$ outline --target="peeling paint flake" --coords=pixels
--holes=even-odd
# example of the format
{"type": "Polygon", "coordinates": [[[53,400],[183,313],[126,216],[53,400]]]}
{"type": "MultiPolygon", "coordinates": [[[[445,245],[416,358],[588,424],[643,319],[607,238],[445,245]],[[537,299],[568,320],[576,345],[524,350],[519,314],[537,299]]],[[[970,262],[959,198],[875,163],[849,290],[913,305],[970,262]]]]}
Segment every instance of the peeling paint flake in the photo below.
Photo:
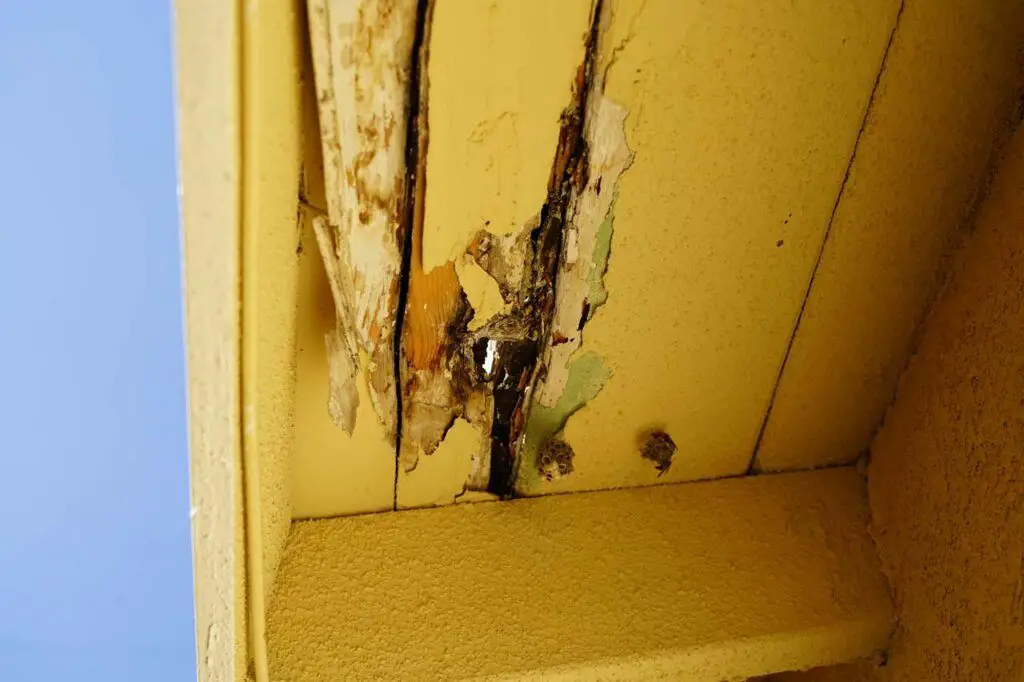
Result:
{"type": "Polygon", "coordinates": [[[359,400],[357,386],[358,377],[357,366],[352,356],[350,346],[346,343],[344,331],[336,329],[325,337],[328,362],[329,387],[328,410],[333,422],[351,436],[354,431],[359,400]]]}
{"type": "Polygon", "coordinates": [[[400,471],[398,482],[398,508],[424,507],[451,504],[464,494],[467,480],[471,479],[476,461],[472,454],[480,448],[483,434],[465,419],[457,419],[450,428],[443,442],[432,455],[417,457],[417,464],[411,471],[400,471]]]}
{"type": "Polygon", "coordinates": [[[469,303],[473,310],[473,316],[468,323],[468,330],[474,331],[482,327],[496,315],[508,312],[509,308],[504,299],[501,288],[496,280],[475,261],[467,257],[456,261],[456,270],[460,285],[465,293],[469,303]]]}
{"type": "Polygon", "coordinates": [[[359,352],[368,355],[370,397],[378,418],[391,439],[397,432],[397,399],[394,381],[394,352],[399,289],[402,274],[403,220],[406,170],[405,157],[409,73],[417,19],[417,0],[309,0],[309,23],[323,152],[329,227],[318,227],[318,241],[331,285],[340,330],[330,342],[331,396],[329,406],[335,422],[351,433],[355,419],[354,358],[359,352]]]}
{"type": "Polygon", "coordinates": [[[558,274],[558,283],[552,333],[553,337],[564,341],[550,346],[546,360],[547,376],[538,389],[538,402],[547,407],[553,407],[566,388],[570,359],[582,345],[584,326],[607,298],[603,280],[611,250],[614,205],[620,177],[628,168],[633,158],[627,144],[624,127],[627,111],[606,97],[595,95],[590,108],[586,135],[588,150],[588,183],[584,189],[573,197],[570,209],[571,217],[565,228],[563,257],[558,274]]]}

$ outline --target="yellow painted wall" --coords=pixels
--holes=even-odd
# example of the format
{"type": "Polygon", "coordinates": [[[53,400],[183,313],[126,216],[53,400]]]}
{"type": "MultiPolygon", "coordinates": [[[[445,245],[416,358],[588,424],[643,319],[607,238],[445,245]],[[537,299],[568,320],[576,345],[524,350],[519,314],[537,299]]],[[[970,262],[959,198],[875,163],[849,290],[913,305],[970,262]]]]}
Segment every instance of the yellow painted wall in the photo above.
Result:
{"type": "Polygon", "coordinates": [[[999,141],[1004,139],[1024,85],[1024,4],[1018,0],[953,0],[945,2],[906,1],[869,118],[784,371],[758,455],[758,468],[771,470],[794,469],[853,460],[866,448],[895,390],[897,379],[907,360],[921,315],[931,294],[940,260],[967,217],[999,141]]]}
{"type": "Polygon", "coordinates": [[[1020,680],[1024,672],[1024,411],[1024,128],[1013,140],[1007,159],[958,262],[952,283],[925,328],[922,343],[901,382],[896,402],[873,445],[869,487],[880,555],[891,582],[901,622],[893,647],[889,677],[900,682],[925,679],[1020,680]]]}
{"type": "Polygon", "coordinates": [[[920,347],[901,379],[898,395],[872,448],[869,479],[873,532],[898,612],[898,626],[886,668],[871,671],[865,665],[784,677],[785,682],[860,682],[968,681],[1017,682],[1024,678],[1024,410],[1024,126],[1009,145],[1007,157],[963,247],[955,256],[951,281],[924,326],[920,347]]]}

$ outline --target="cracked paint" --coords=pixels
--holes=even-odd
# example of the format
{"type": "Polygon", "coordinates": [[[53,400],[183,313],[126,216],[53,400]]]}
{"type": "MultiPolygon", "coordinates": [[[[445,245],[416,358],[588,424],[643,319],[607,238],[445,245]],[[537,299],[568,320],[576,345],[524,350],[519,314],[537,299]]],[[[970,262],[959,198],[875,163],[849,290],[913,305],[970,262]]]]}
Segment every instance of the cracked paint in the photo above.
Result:
{"type": "Polygon", "coordinates": [[[486,435],[470,455],[474,473],[467,482],[468,490],[484,488],[502,496],[510,494],[525,415],[554,301],[553,285],[571,188],[585,170],[580,164],[582,123],[591,69],[585,42],[592,9],[589,0],[554,4],[534,1],[487,6],[474,2],[440,3],[433,11],[421,64],[427,93],[419,111],[422,141],[418,177],[426,193],[417,194],[403,344],[403,418],[400,477],[414,475],[421,453],[430,456],[444,446],[452,423],[461,418],[486,435]],[[528,34],[542,49],[525,52],[520,47],[528,34]],[[522,156],[511,149],[528,143],[532,148],[522,156]],[[551,40],[537,40],[538,25],[551,40]],[[467,52],[480,55],[467,60],[467,52]]]}
{"type": "Polygon", "coordinates": [[[432,21],[429,70],[430,138],[426,171],[430,182],[425,204],[423,264],[425,272],[461,257],[478,231],[485,230],[495,235],[517,234],[536,218],[547,197],[552,153],[558,142],[561,112],[569,98],[571,80],[582,59],[582,48],[591,12],[591,0],[488,2],[477,0],[446,0],[437,4],[432,21]]]}
{"type": "Polygon", "coordinates": [[[603,281],[611,251],[614,206],[620,178],[630,165],[633,156],[628,147],[624,126],[628,111],[606,97],[596,95],[592,98],[586,130],[589,169],[587,186],[573,197],[570,209],[571,219],[567,222],[560,265],[551,340],[545,361],[546,375],[537,392],[537,399],[540,404],[550,408],[556,404],[566,388],[570,360],[582,345],[584,327],[608,297],[603,281]]]}

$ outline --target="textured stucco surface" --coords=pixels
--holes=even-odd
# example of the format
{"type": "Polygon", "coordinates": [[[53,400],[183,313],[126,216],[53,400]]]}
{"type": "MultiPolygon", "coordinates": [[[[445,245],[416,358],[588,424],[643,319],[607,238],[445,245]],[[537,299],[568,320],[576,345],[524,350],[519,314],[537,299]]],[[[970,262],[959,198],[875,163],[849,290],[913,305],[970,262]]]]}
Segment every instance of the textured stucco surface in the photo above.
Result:
{"type": "Polygon", "coordinates": [[[868,484],[880,557],[892,583],[900,620],[888,671],[889,680],[976,680],[1018,682],[1024,677],[1024,131],[1019,131],[959,260],[954,279],[926,325],[920,347],[902,380],[897,398],[873,447],[868,484]]]}
{"type": "Polygon", "coordinates": [[[907,0],[857,151],[771,411],[758,455],[758,467],[770,470],[796,469],[852,461],[867,447],[893,395],[935,281],[940,262],[967,216],[999,142],[1005,139],[1024,81],[1024,3],[1019,0],[907,0]]]}
{"type": "MultiPolygon", "coordinates": [[[[876,661],[865,659],[850,663],[823,667],[805,671],[787,672],[755,678],[751,678],[750,682],[875,682],[880,670],[876,666],[876,661]]],[[[922,678],[919,682],[927,682],[922,678]]]]}
{"type": "MultiPolygon", "coordinates": [[[[250,575],[254,590],[269,593],[291,521],[289,474],[293,440],[295,367],[295,311],[298,277],[295,257],[281,259],[280,254],[294,254],[297,229],[296,213],[302,153],[299,77],[300,36],[297,9],[289,0],[262,0],[248,3],[243,22],[242,117],[243,134],[242,149],[242,423],[247,521],[250,525],[249,545],[250,575]]],[[[254,609],[262,602],[258,595],[251,594],[254,609]]]]}
{"type": "Polygon", "coordinates": [[[298,7],[289,0],[257,0],[246,3],[242,18],[241,113],[242,130],[241,267],[242,443],[245,496],[246,545],[250,650],[257,682],[267,682],[264,626],[266,607],[291,522],[289,474],[293,441],[295,368],[295,310],[298,278],[295,251],[301,160],[300,54],[301,37],[298,7]]]}
{"type": "Polygon", "coordinates": [[[349,518],[295,522],[286,551],[268,621],[271,678],[280,682],[349,679],[459,679],[481,676],[539,676],[543,674],[623,679],[650,678],[714,680],[847,660],[885,645],[891,628],[890,604],[866,530],[867,511],[862,478],[850,468],[825,471],[456,506],[349,518]]]}
{"type": "Polygon", "coordinates": [[[874,532],[883,566],[891,584],[899,619],[887,668],[859,666],[787,676],[785,682],[1020,682],[1024,677],[1024,332],[1024,127],[1009,144],[1007,157],[975,222],[974,230],[956,256],[952,279],[925,324],[920,347],[901,380],[898,395],[872,448],[869,483],[874,532]]]}
{"type": "Polygon", "coordinates": [[[200,0],[175,1],[175,34],[178,142],[188,384],[189,448],[198,671],[201,682],[236,682],[243,679],[248,664],[244,517],[241,460],[240,378],[238,289],[240,280],[239,241],[241,168],[239,162],[239,18],[236,4],[208,4],[200,0]]]}

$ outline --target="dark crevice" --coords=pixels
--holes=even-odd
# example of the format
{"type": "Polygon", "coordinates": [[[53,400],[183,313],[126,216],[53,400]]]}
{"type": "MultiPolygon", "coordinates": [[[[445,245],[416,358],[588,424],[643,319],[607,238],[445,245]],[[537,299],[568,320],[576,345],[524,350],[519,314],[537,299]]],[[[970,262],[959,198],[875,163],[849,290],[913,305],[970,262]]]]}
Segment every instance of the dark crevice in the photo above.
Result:
{"type": "Polygon", "coordinates": [[[396,401],[395,457],[393,487],[393,510],[398,508],[398,487],[403,431],[404,407],[402,381],[403,351],[403,332],[409,292],[409,283],[414,235],[422,218],[422,204],[426,186],[425,168],[427,133],[426,69],[429,46],[429,33],[433,12],[433,0],[419,0],[409,70],[409,98],[407,114],[405,160],[406,174],[401,235],[402,239],[402,258],[396,315],[393,362],[394,382],[396,401]]]}
{"type": "Polygon", "coordinates": [[[836,196],[811,274],[790,336],[783,357],[755,443],[747,467],[747,475],[755,474],[760,449],[772,412],[786,367],[805,313],[807,304],[817,276],[840,204],[847,188],[862,137],[867,127],[892,46],[898,30],[905,4],[901,0],[871,91],[838,192],[836,196]]]}
{"type": "Polygon", "coordinates": [[[498,343],[493,386],[493,412],[491,432],[490,470],[487,491],[506,499],[512,497],[520,463],[519,451],[528,411],[528,403],[539,374],[542,349],[550,332],[565,223],[571,197],[587,184],[587,146],[584,133],[588,99],[592,88],[603,0],[595,0],[585,46],[585,54],[572,89],[572,100],[562,114],[560,131],[548,185],[547,199],[541,209],[539,224],[530,234],[532,260],[530,281],[518,304],[511,312],[513,324],[523,331],[514,338],[491,339],[498,343]]]}

